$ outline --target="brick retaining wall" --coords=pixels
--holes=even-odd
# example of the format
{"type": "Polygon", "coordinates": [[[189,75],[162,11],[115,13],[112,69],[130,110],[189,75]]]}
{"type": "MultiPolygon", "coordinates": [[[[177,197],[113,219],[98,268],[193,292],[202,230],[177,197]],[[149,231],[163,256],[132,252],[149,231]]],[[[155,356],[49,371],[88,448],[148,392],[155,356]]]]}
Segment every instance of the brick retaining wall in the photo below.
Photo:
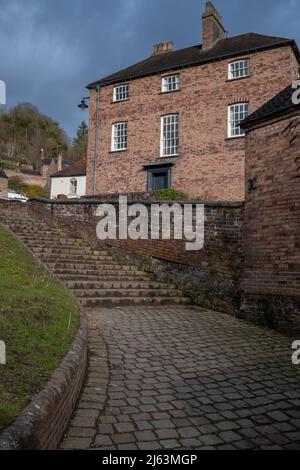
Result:
{"type": "MultiPolygon", "coordinates": [[[[186,251],[185,245],[186,241],[168,240],[118,240],[105,242],[112,254],[133,262],[142,268],[155,274],[158,279],[175,282],[190,296],[196,304],[222,311],[231,312],[239,308],[239,282],[241,270],[242,252],[243,204],[239,203],[205,203],[205,248],[200,251],[186,251]]],[[[110,201],[106,198],[97,200],[65,201],[32,201],[26,206],[37,215],[49,222],[61,224],[68,229],[69,233],[89,239],[93,242],[97,243],[96,226],[100,219],[96,217],[96,209],[100,203],[113,204],[116,208],[119,204],[113,196],[110,201]]],[[[133,201],[131,203],[137,202],[150,205],[150,201],[145,200],[133,201]]],[[[166,204],[172,205],[173,201],[166,204]]]]}
{"type": "Polygon", "coordinates": [[[298,115],[267,121],[262,125],[249,130],[246,141],[246,178],[256,178],[256,189],[247,193],[245,205],[245,227],[244,248],[245,260],[242,282],[243,299],[241,316],[246,319],[271,326],[284,331],[300,331],[300,170],[299,166],[300,144],[300,114],[298,110],[298,115]]]}

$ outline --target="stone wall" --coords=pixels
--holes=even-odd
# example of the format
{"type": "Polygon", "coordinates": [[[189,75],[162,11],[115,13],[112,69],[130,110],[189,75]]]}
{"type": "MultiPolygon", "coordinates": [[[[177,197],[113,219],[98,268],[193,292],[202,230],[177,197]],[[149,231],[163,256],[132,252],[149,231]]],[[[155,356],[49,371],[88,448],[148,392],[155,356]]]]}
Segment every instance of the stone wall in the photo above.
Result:
{"type": "MultiPolygon", "coordinates": [[[[123,240],[105,241],[107,249],[111,250],[112,254],[127,261],[131,261],[147,271],[154,273],[158,279],[170,280],[178,284],[199,305],[230,312],[239,308],[239,283],[242,255],[241,251],[243,220],[243,205],[239,203],[205,203],[205,245],[202,251],[186,251],[185,240],[123,240]]],[[[68,228],[70,234],[81,236],[97,243],[96,226],[100,219],[96,217],[96,209],[101,202],[110,203],[118,209],[118,204],[115,197],[110,201],[105,198],[97,201],[88,200],[78,202],[66,201],[45,202],[33,201],[26,205],[40,217],[44,217],[48,222],[59,223],[68,228]]],[[[139,201],[149,207],[150,201],[139,201]]]]}
{"type": "Polygon", "coordinates": [[[46,187],[47,183],[47,177],[42,175],[26,173],[18,172],[11,170],[6,169],[5,171],[8,177],[11,178],[17,178],[21,180],[24,184],[31,185],[39,186],[43,188],[46,187]]]}
{"type": "Polygon", "coordinates": [[[256,322],[273,326],[282,330],[300,330],[300,164],[300,113],[297,115],[286,117],[280,120],[273,120],[249,131],[247,136],[246,153],[246,179],[256,179],[256,190],[247,193],[245,205],[245,229],[244,248],[245,268],[242,279],[243,301],[241,316],[256,322]]]}
{"type": "MultiPolygon", "coordinates": [[[[181,76],[181,90],[174,93],[161,94],[162,73],[130,81],[130,99],[123,102],[113,102],[113,86],[101,87],[99,104],[100,112],[99,145],[97,149],[97,194],[147,191],[147,171],[142,167],[146,164],[159,164],[170,162],[174,163],[172,170],[172,186],[190,196],[209,200],[244,201],[245,138],[227,139],[228,105],[243,101],[250,101],[250,112],[254,111],[297,78],[298,64],[292,49],[288,46],[248,54],[251,65],[251,77],[240,80],[228,81],[228,59],[186,68],[179,71],[181,76]],[[161,115],[180,113],[180,142],[179,157],[164,160],[160,158],[161,115]],[[128,120],[128,151],[111,152],[112,124],[128,120]]],[[[91,91],[90,111],[89,140],[87,168],[87,194],[93,194],[93,177],[95,142],[96,110],[96,90],[91,91]]]]}

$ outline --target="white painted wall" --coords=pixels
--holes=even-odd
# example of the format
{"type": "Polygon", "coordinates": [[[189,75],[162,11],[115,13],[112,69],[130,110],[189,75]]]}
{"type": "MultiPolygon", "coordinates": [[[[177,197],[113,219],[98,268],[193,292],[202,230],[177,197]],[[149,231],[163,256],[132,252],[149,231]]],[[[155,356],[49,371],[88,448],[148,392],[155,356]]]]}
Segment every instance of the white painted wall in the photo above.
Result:
{"type": "Polygon", "coordinates": [[[51,178],[51,199],[56,199],[58,195],[64,195],[71,199],[74,198],[78,198],[86,195],[86,176],[81,176],[77,177],[59,177],[51,178]],[[71,179],[77,179],[77,194],[75,195],[70,193],[71,179]]]}

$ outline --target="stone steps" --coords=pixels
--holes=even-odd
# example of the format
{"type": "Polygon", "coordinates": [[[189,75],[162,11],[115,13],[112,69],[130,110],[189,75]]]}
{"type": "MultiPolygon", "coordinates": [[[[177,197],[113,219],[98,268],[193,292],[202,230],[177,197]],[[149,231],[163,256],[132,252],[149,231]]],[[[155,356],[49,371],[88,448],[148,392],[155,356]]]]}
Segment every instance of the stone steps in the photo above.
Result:
{"type": "Polygon", "coordinates": [[[129,276],[143,276],[145,272],[141,271],[131,271],[125,269],[125,268],[122,270],[99,270],[101,269],[95,270],[83,270],[79,271],[72,269],[58,269],[52,270],[55,274],[60,275],[69,275],[76,274],[76,276],[103,276],[108,276],[113,277],[113,276],[118,278],[122,276],[122,275],[129,276]]]}
{"type": "Polygon", "coordinates": [[[94,282],[90,281],[66,281],[65,286],[71,290],[80,292],[82,290],[94,290],[96,291],[100,289],[167,289],[172,290],[176,289],[176,286],[171,284],[170,285],[156,282],[148,280],[134,280],[126,279],[115,280],[113,277],[111,281],[104,281],[100,282],[98,281],[94,282]]]}
{"type": "Polygon", "coordinates": [[[0,218],[47,267],[77,298],[82,306],[87,308],[108,307],[143,306],[157,306],[189,304],[190,300],[184,297],[174,284],[156,282],[151,275],[130,264],[125,264],[111,256],[107,251],[104,243],[98,242],[96,248],[87,240],[77,237],[71,236],[58,227],[49,225],[45,222],[23,214],[16,207],[16,211],[7,210],[0,213],[0,218]]]}
{"type": "MultiPolygon", "coordinates": [[[[154,289],[149,288],[147,289],[132,289],[134,288],[126,289],[120,289],[116,288],[110,289],[106,289],[98,289],[97,290],[89,289],[82,290],[78,289],[74,290],[74,292],[79,299],[84,298],[108,298],[112,297],[123,298],[139,297],[141,298],[156,297],[158,288],[154,289]]],[[[174,290],[170,289],[159,288],[159,297],[169,297],[174,295],[174,290]]]]}
{"type": "Polygon", "coordinates": [[[150,278],[143,273],[136,275],[121,275],[117,276],[101,275],[85,275],[77,274],[71,273],[73,274],[58,274],[57,277],[66,285],[67,282],[106,282],[104,281],[111,282],[131,282],[149,281],[150,278]]]}
{"type": "Polygon", "coordinates": [[[80,255],[65,253],[58,253],[55,255],[51,255],[40,253],[39,255],[40,259],[49,264],[49,265],[57,262],[58,259],[60,263],[68,264],[74,262],[79,265],[84,264],[91,265],[89,264],[108,263],[112,265],[116,263],[111,256],[101,255],[84,255],[80,254],[80,255]]]}
{"type": "MultiPolygon", "coordinates": [[[[40,246],[44,246],[48,245],[51,246],[54,244],[58,244],[59,246],[84,247],[85,245],[83,240],[74,239],[57,237],[53,236],[46,239],[38,237],[34,238],[28,237],[21,234],[20,234],[19,238],[21,238],[24,243],[26,243],[31,244],[35,246],[39,245],[40,246]]],[[[16,232],[13,230],[14,233],[18,233],[16,232]]]]}
{"type": "Polygon", "coordinates": [[[69,247],[66,252],[66,250],[61,248],[46,248],[42,246],[35,246],[32,248],[35,253],[42,255],[47,255],[52,256],[64,254],[77,256],[88,255],[97,256],[99,255],[108,256],[107,252],[103,250],[104,251],[96,251],[89,247],[85,248],[83,248],[69,247]]]}
{"type": "Polygon", "coordinates": [[[99,262],[95,263],[94,261],[88,262],[64,262],[62,259],[58,262],[48,262],[47,265],[51,270],[66,270],[87,271],[85,270],[98,272],[99,271],[114,271],[118,272],[123,271],[130,272],[134,272],[137,270],[136,266],[130,266],[122,265],[116,262],[104,263],[99,262]]]}
{"type": "Polygon", "coordinates": [[[119,307],[140,306],[155,306],[186,305],[190,304],[190,299],[182,297],[177,297],[173,296],[172,298],[155,296],[157,297],[147,297],[143,298],[139,296],[140,297],[124,298],[118,298],[114,297],[108,298],[95,298],[81,299],[80,303],[83,307],[92,309],[93,308],[119,307]]]}

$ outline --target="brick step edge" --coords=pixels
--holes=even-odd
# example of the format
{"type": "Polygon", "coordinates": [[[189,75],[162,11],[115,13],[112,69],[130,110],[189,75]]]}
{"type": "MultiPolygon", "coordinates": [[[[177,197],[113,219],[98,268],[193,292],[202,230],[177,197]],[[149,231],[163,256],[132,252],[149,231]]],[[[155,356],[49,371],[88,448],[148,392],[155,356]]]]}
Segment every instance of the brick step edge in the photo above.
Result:
{"type": "Polygon", "coordinates": [[[59,368],[55,370],[51,378],[43,390],[33,398],[30,404],[22,411],[13,424],[4,430],[0,435],[0,450],[56,450],[63,438],[81,392],[87,368],[88,348],[88,344],[87,321],[84,313],[81,310],[80,317],[80,325],[74,340],[69,351],[63,360],[59,368]]]}

